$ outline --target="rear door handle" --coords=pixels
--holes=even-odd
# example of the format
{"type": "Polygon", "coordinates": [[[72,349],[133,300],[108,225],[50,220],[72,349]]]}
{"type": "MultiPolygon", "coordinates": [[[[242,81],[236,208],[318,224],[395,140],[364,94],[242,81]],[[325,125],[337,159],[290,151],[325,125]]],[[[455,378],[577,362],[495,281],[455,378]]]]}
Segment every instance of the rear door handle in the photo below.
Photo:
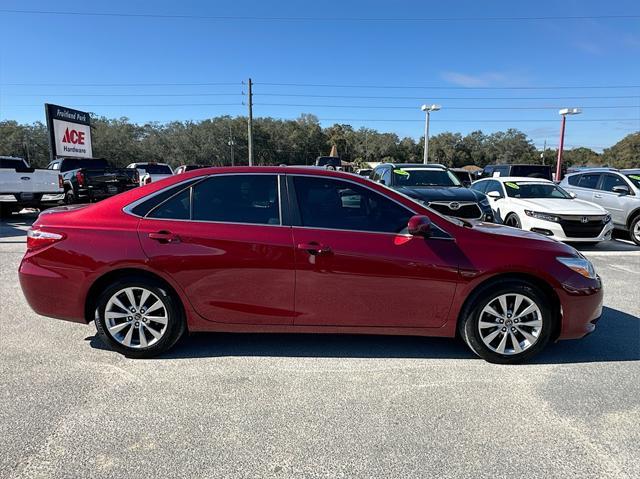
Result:
{"type": "Polygon", "coordinates": [[[594,194],[594,198],[602,198],[602,195],[598,194],[594,194]]]}
{"type": "Polygon", "coordinates": [[[308,243],[299,243],[297,246],[298,249],[307,251],[310,255],[320,255],[327,254],[331,253],[331,247],[315,242],[310,242],[308,243]]]}
{"type": "Polygon", "coordinates": [[[148,236],[150,239],[155,240],[163,244],[170,243],[175,243],[180,241],[179,236],[170,232],[171,231],[161,230],[163,231],[149,233],[148,236]]]}

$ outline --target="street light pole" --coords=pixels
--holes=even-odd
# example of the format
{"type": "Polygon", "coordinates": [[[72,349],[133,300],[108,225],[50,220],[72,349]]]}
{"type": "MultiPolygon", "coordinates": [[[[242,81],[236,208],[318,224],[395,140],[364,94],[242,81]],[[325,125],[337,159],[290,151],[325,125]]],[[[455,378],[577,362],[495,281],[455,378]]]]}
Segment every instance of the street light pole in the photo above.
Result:
{"type": "Polygon", "coordinates": [[[423,163],[426,164],[428,163],[429,137],[430,112],[435,111],[440,110],[441,106],[433,104],[429,106],[425,104],[421,106],[421,110],[426,113],[425,120],[425,133],[424,138],[425,136],[424,150],[423,163]]]}
{"type": "Polygon", "coordinates": [[[578,108],[564,108],[558,111],[562,117],[558,153],[557,159],[555,181],[557,182],[562,179],[562,160],[564,144],[565,129],[566,123],[566,115],[576,115],[581,113],[581,110],[578,108]]]}

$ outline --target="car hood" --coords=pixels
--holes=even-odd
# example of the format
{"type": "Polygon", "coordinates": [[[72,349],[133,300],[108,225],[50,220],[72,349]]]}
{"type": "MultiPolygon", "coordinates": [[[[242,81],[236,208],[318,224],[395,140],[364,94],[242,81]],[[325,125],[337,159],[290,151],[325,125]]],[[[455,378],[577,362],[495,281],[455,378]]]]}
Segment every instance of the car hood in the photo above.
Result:
{"type": "Polygon", "coordinates": [[[523,199],[513,198],[514,203],[519,205],[524,208],[534,210],[534,211],[566,215],[604,215],[608,212],[598,205],[584,201],[575,199],[546,198],[530,199],[523,199]]]}
{"type": "Polygon", "coordinates": [[[434,201],[467,201],[478,202],[482,200],[485,195],[465,187],[403,187],[394,188],[398,191],[412,198],[427,202],[434,201]]]}
{"type": "Polygon", "coordinates": [[[566,244],[540,234],[515,228],[493,223],[488,223],[475,220],[471,221],[467,220],[472,224],[473,231],[489,235],[500,242],[502,240],[513,245],[514,238],[536,242],[534,243],[528,243],[530,247],[533,246],[537,248],[556,251],[560,253],[568,254],[573,256],[577,254],[574,248],[566,244]]]}

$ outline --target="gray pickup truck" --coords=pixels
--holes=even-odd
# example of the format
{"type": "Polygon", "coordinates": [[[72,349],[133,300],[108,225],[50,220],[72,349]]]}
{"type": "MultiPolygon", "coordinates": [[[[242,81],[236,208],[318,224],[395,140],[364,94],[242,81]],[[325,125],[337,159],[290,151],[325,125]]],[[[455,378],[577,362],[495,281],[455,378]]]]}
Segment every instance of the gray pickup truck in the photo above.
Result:
{"type": "Polygon", "coordinates": [[[573,193],[580,199],[596,203],[609,211],[616,229],[628,231],[632,240],[640,246],[640,169],[633,169],[619,170],[611,168],[595,168],[582,170],[567,176],[560,182],[560,186],[566,190],[573,193]]]}

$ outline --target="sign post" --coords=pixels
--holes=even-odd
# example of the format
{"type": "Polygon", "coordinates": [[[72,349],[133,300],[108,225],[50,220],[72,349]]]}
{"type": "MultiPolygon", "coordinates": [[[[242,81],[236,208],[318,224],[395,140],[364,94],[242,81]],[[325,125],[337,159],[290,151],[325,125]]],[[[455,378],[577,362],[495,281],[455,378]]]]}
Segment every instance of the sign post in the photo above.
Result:
{"type": "Polygon", "coordinates": [[[51,104],[45,104],[45,110],[49,139],[51,160],[61,157],[93,158],[91,137],[90,118],[89,113],[51,104]]]}

